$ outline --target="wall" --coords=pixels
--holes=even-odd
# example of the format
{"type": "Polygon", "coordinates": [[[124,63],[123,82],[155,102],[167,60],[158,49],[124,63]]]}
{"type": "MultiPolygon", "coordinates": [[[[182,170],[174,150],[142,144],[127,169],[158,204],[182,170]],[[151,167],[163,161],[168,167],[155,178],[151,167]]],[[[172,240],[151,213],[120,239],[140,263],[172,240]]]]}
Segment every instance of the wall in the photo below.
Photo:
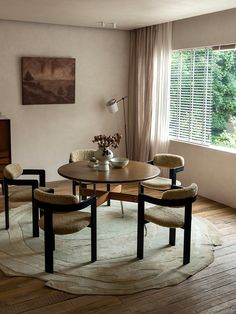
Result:
{"type": "Polygon", "coordinates": [[[191,18],[175,21],[173,24],[173,33],[172,48],[175,49],[188,48],[197,47],[212,46],[221,44],[225,44],[236,43],[236,35],[235,31],[236,27],[236,9],[232,9],[215,13],[203,15],[191,18]]]}
{"type": "Polygon", "coordinates": [[[196,145],[182,143],[175,141],[171,141],[170,148],[170,152],[182,155],[185,159],[185,171],[178,175],[183,185],[188,185],[194,182],[198,184],[199,188],[199,194],[208,198],[230,206],[236,208],[236,154],[217,150],[196,145]]]}
{"type": "MultiPolygon", "coordinates": [[[[62,179],[57,173],[58,167],[64,163],[68,162],[69,152],[77,148],[98,148],[91,141],[95,134],[112,134],[118,131],[124,135],[123,117],[122,110],[112,115],[106,111],[105,106],[106,101],[113,97],[118,98],[127,95],[128,78],[129,32],[114,30],[97,29],[28,23],[0,21],[0,41],[1,45],[0,56],[0,112],[11,119],[12,157],[14,162],[19,162],[24,167],[41,167],[46,169],[48,181],[62,179]],[[76,57],[76,99],[75,104],[47,105],[21,105],[21,71],[20,62],[22,56],[69,57],[76,57]]],[[[117,155],[124,155],[125,148],[124,139],[119,149],[113,151],[117,155]]]]}
{"type": "MultiPolygon", "coordinates": [[[[236,208],[236,153],[221,151],[204,147],[175,141],[171,141],[169,152],[179,154],[184,156],[186,164],[185,171],[179,176],[185,185],[195,181],[199,186],[199,194],[201,195],[236,208]]],[[[224,44],[236,43],[236,9],[229,10],[174,22],[173,29],[173,49],[197,47],[224,44]]]]}

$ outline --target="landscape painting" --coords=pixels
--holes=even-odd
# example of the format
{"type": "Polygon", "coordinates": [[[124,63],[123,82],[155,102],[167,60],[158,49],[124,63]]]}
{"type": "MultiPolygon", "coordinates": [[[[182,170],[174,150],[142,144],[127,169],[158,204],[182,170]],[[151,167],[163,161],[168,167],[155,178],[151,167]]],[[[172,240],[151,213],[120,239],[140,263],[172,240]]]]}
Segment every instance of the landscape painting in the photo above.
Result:
{"type": "Polygon", "coordinates": [[[75,58],[57,58],[35,57],[22,57],[22,101],[23,105],[42,104],[64,104],[75,103],[75,58]]]}

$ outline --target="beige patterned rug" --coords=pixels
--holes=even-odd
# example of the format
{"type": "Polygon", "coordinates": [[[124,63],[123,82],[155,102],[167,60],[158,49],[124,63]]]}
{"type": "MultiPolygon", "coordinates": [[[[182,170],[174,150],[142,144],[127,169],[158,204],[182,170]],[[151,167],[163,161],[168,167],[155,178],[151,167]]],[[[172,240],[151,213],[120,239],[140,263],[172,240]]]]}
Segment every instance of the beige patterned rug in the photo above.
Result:
{"type": "Polygon", "coordinates": [[[120,202],[112,201],[112,207],[102,206],[98,208],[98,261],[90,265],[90,229],[87,228],[78,233],[65,236],[56,236],[56,250],[54,256],[55,274],[48,274],[44,272],[44,256],[43,231],[38,238],[32,238],[31,212],[30,205],[24,205],[10,211],[10,227],[8,231],[4,230],[4,213],[0,214],[1,227],[0,232],[0,268],[6,275],[35,277],[45,281],[46,285],[55,289],[77,294],[111,294],[115,295],[130,294],[140,291],[177,284],[209,265],[214,260],[214,246],[220,244],[219,234],[215,227],[206,220],[198,217],[193,217],[192,238],[191,263],[187,265],[182,266],[183,233],[182,229],[177,230],[176,247],[168,247],[168,229],[151,224],[147,224],[148,231],[145,240],[145,258],[141,260],[136,260],[136,248],[137,204],[131,203],[124,203],[125,217],[121,219],[120,202]]]}

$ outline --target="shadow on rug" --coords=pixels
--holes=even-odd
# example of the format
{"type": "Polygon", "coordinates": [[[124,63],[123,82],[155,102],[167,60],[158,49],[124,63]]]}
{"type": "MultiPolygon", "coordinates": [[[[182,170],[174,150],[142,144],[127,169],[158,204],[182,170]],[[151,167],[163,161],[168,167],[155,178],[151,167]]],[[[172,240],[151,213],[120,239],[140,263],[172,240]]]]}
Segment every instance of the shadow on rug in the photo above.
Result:
{"type": "Polygon", "coordinates": [[[183,247],[183,230],[178,228],[176,238],[176,247],[168,246],[168,228],[164,228],[151,224],[147,224],[147,234],[145,241],[144,260],[136,260],[137,205],[133,203],[124,203],[125,217],[121,219],[120,202],[112,201],[111,207],[104,206],[98,207],[98,261],[92,264],[90,262],[90,229],[87,228],[75,234],[56,237],[56,249],[54,255],[54,274],[48,274],[44,272],[44,239],[42,230],[39,238],[32,238],[31,209],[29,204],[24,205],[10,211],[10,218],[11,226],[8,231],[4,230],[4,213],[0,214],[1,227],[0,234],[0,268],[6,275],[34,277],[45,281],[47,286],[70,293],[79,294],[107,294],[114,295],[129,294],[154,288],[158,288],[177,284],[209,265],[214,259],[213,247],[221,244],[218,231],[208,220],[193,216],[192,231],[191,263],[184,266],[182,265],[183,247]]]}

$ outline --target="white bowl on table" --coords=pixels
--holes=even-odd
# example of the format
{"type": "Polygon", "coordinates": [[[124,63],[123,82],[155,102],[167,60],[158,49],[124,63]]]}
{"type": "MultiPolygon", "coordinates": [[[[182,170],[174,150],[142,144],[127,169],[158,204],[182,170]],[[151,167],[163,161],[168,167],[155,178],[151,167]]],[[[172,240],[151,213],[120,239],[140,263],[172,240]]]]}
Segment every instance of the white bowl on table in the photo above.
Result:
{"type": "Polygon", "coordinates": [[[129,161],[129,159],[128,158],[120,157],[115,157],[110,159],[110,163],[113,169],[114,168],[123,168],[128,165],[129,161]]]}

